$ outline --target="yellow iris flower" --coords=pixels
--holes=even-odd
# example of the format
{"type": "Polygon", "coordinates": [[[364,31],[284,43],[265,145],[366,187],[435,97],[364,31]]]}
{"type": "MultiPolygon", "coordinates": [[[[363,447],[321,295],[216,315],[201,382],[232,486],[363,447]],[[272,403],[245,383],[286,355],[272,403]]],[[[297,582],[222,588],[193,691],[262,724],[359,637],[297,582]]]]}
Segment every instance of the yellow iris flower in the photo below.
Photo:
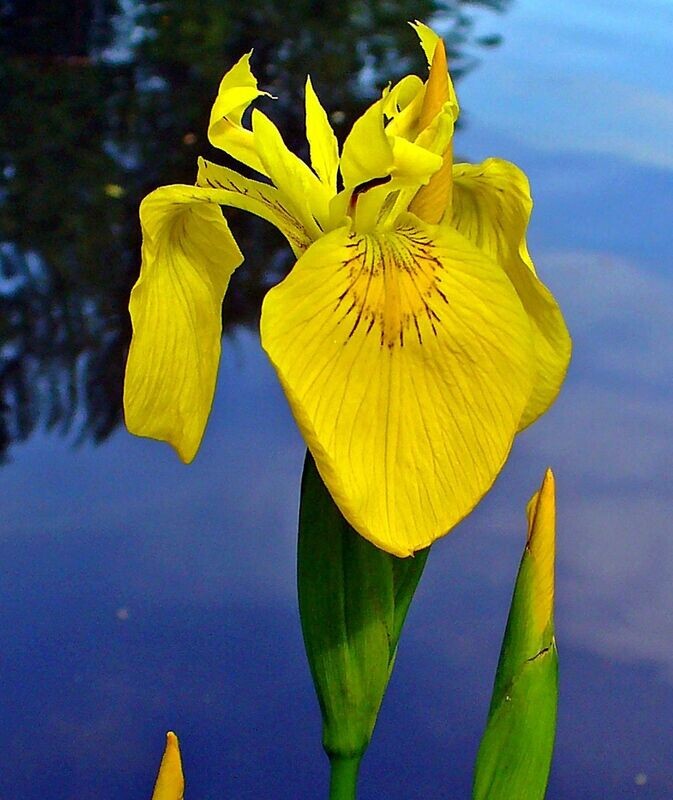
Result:
{"type": "Polygon", "coordinates": [[[130,432],[171,442],[186,463],[195,457],[210,412],[220,353],[222,300],[231,275],[243,259],[219,207],[232,205],[271,221],[285,236],[298,260],[288,276],[268,292],[262,307],[261,342],[279,376],[294,416],[325,483],[346,519],[360,534],[389,553],[405,557],[446,533],[475,506],[503,467],[515,434],[545,412],[559,391],[570,357],[570,338],[555,299],[538,278],[526,248],[525,233],[532,205],[526,176],[511,163],[491,158],[479,165],[453,164],[452,141],[458,108],[441,39],[425,24],[414,24],[430,67],[427,81],[410,74],[391,87],[356,121],[341,150],[309,78],[306,84],[306,125],[311,167],[289,151],[273,121],[255,109],[248,129],[242,115],[261,94],[245,54],[223,78],[208,127],[210,142],[265,178],[258,181],[201,159],[196,186],[163,186],[144,198],[140,212],[143,231],[142,268],[130,300],[133,334],[125,381],[126,422],[130,432]]]}

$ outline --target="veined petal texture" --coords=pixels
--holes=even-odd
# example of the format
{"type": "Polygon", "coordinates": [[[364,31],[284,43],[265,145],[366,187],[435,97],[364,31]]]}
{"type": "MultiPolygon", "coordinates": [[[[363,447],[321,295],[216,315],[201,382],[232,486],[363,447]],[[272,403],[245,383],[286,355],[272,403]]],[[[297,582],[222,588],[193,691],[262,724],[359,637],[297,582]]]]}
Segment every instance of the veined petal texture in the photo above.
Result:
{"type": "Polygon", "coordinates": [[[130,306],[133,334],[126,370],[124,396],[126,426],[133,433],[171,442],[185,463],[192,460],[199,446],[211,407],[220,355],[222,301],[232,273],[243,259],[217,203],[218,190],[177,185],[158,188],[143,200],[140,212],[143,235],[141,274],[131,294],[130,306]]]}
{"type": "Polygon", "coordinates": [[[500,264],[511,280],[531,321],[536,360],[536,371],[533,390],[520,424],[521,429],[528,426],[547,410],[558,394],[568,368],[571,352],[571,339],[561,312],[555,298],[537,276],[527,249],[525,236],[532,207],[529,185],[525,174],[512,163],[498,159],[488,159],[479,165],[457,164],[454,168],[453,209],[451,219],[445,221],[457,229],[500,264]]]}
{"type": "Polygon", "coordinates": [[[490,486],[506,458],[531,390],[533,354],[529,320],[509,279],[496,264],[456,231],[428,225],[409,214],[398,230],[387,233],[357,234],[345,228],[332,232],[311,246],[283,282],[270,291],[264,301],[261,324],[262,344],[275,367],[300,428],[326,484],[344,516],[363,536],[394,555],[407,556],[445,533],[473,508],[490,486]]]}

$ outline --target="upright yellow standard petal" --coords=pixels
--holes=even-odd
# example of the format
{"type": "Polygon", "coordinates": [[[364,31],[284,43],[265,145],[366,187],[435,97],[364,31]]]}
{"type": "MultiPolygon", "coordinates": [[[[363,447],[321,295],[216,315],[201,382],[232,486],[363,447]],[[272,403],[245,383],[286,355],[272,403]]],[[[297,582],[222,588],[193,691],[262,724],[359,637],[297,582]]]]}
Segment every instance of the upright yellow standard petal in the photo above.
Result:
{"type": "Polygon", "coordinates": [[[327,115],[316,94],[309,77],[307,77],[305,93],[306,129],[310,150],[311,164],[318,177],[330,191],[332,195],[336,194],[338,163],[339,157],[337,140],[328,119],[327,115]]]}
{"type": "Polygon", "coordinates": [[[210,143],[226,152],[234,158],[261,173],[266,174],[255,148],[253,133],[242,126],[242,115],[251,103],[258,97],[268,93],[259,90],[257,82],[249,66],[251,52],[246,54],[226,73],[221,82],[218,93],[211,112],[208,134],[210,143]]]}
{"type": "Polygon", "coordinates": [[[442,156],[405,139],[401,137],[395,137],[392,141],[394,164],[392,173],[393,177],[405,180],[410,185],[426,184],[436,172],[442,168],[443,161],[442,156]]]}
{"type": "Polygon", "coordinates": [[[328,219],[330,193],[306,164],[286,147],[281,135],[274,123],[262,113],[255,109],[252,116],[252,125],[256,148],[267,174],[279,190],[292,213],[301,223],[312,238],[319,238],[328,219]]]}
{"type": "Polygon", "coordinates": [[[532,344],[527,316],[505,272],[459,233],[426,224],[408,214],[397,231],[360,235],[345,228],[334,231],[311,246],[284,281],[266,295],[261,316],[262,343],[276,369],[296,419],[330,493],[351,525],[377,546],[398,556],[407,556],[447,532],[472,509],[491,484],[505,461],[531,389],[532,344]]]}
{"type": "MultiPolygon", "coordinates": [[[[431,68],[436,52],[437,43],[442,39],[433,30],[423,23],[418,21],[410,24],[418,36],[427,60],[428,67],[431,68]]],[[[451,106],[454,122],[459,115],[459,106],[453,85],[449,74],[448,79],[448,100],[451,106]]]]}
{"type": "Polygon", "coordinates": [[[178,738],[173,732],[168,732],[166,744],[154,790],[151,800],[183,800],[184,794],[184,780],[178,738]]]}
{"type": "Polygon", "coordinates": [[[389,175],[393,167],[394,160],[392,147],[388,140],[384,127],[383,109],[385,101],[383,99],[372,104],[354,124],[344,143],[340,166],[344,187],[352,189],[371,180],[389,175]]]}
{"type": "Polygon", "coordinates": [[[449,100],[449,82],[448,67],[445,47],[442,39],[438,37],[431,63],[429,76],[425,88],[419,123],[420,130],[428,127],[435,117],[449,100]]]}
{"type": "Polygon", "coordinates": [[[385,115],[389,120],[386,126],[386,133],[390,136],[400,136],[412,141],[417,137],[419,130],[419,120],[425,93],[425,85],[419,77],[414,75],[410,75],[403,78],[388,92],[383,95],[383,108],[385,115]]]}
{"type": "Polygon", "coordinates": [[[554,595],[556,513],[555,494],[555,480],[551,468],[547,470],[540,489],[531,499],[527,507],[528,527],[528,535],[527,548],[532,558],[532,578],[535,603],[532,609],[537,633],[542,634],[553,621],[554,595]]]}
{"type": "MultiPolygon", "coordinates": [[[[452,141],[450,138],[442,154],[443,160],[442,165],[427,185],[419,190],[410,207],[411,211],[427,222],[435,224],[440,221],[450,206],[452,190],[452,141]]],[[[445,48],[442,39],[438,38],[436,43],[420,116],[419,129],[424,131],[440,116],[449,99],[449,79],[445,48]]]]}
{"type": "Polygon", "coordinates": [[[571,340],[561,312],[552,294],[536,275],[526,247],[525,235],[532,207],[529,185],[525,174],[511,163],[498,159],[489,159],[478,165],[459,164],[454,167],[454,191],[453,208],[450,223],[503,267],[512,282],[531,321],[536,358],[536,373],[532,394],[520,424],[521,429],[532,423],[547,410],[558,394],[567,370],[571,353],[571,340]]]}
{"type": "Polygon", "coordinates": [[[131,433],[167,441],[172,444],[186,463],[192,460],[198,448],[211,407],[220,355],[221,323],[221,304],[232,272],[243,259],[218,205],[216,190],[178,185],[163,187],[148,195],[141,204],[140,215],[143,232],[142,261],[140,276],[131,294],[130,306],[133,334],[126,370],[124,397],[126,424],[131,433]]]}

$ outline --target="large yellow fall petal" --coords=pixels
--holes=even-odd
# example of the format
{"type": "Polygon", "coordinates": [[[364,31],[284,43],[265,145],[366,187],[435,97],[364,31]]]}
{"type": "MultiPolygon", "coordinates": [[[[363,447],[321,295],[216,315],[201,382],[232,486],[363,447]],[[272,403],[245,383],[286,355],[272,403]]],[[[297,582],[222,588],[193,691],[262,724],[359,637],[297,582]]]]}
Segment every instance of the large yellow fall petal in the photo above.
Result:
{"type": "Polygon", "coordinates": [[[184,794],[184,780],[178,738],[173,732],[168,732],[166,744],[154,790],[151,800],[183,800],[184,794]]]}
{"type": "Polygon", "coordinates": [[[232,273],[243,259],[218,205],[218,190],[176,185],[158,188],[143,200],[140,211],[143,236],[141,273],[131,295],[130,305],[133,333],[126,370],[124,398],[126,424],[131,433],[167,441],[175,447],[183,461],[190,462],[198,449],[211,407],[220,355],[222,300],[232,273]]]}
{"type": "Polygon", "coordinates": [[[242,126],[242,116],[248,107],[257,97],[269,94],[258,89],[257,81],[249,67],[251,52],[246,54],[226,73],[221,82],[217,96],[211,111],[208,135],[211,144],[225,151],[234,158],[261,173],[266,174],[256,150],[253,134],[242,126]]]}
{"type": "Polygon", "coordinates": [[[458,232],[427,225],[409,214],[396,232],[361,235],[343,228],[329,234],[312,245],[281,284],[270,290],[264,301],[261,325],[262,343],[276,369],[296,420],[327,486],[350,525],[377,546],[401,557],[423,548],[450,529],[471,510],[492,483],[504,463],[531,389],[533,354],[528,318],[506,274],[458,232]]]}
{"type": "Polygon", "coordinates": [[[450,223],[474,243],[500,263],[512,282],[531,321],[536,357],[536,373],[532,394],[520,424],[521,429],[529,425],[547,410],[558,394],[567,370],[571,353],[571,340],[561,312],[552,294],[536,275],[526,247],[525,235],[532,207],[528,181],[524,173],[511,163],[498,159],[489,159],[478,165],[459,164],[454,167],[453,209],[450,223]]]}

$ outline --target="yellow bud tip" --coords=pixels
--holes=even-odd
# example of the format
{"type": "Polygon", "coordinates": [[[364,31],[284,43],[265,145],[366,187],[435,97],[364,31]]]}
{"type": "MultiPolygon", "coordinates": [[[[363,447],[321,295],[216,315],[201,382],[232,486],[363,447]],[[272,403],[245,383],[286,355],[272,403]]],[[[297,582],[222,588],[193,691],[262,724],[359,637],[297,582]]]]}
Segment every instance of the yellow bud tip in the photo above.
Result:
{"type": "Polygon", "coordinates": [[[528,525],[528,533],[527,548],[533,558],[535,589],[535,606],[534,611],[536,623],[541,632],[552,619],[554,598],[555,550],[556,507],[555,502],[555,479],[551,469],[547,469],[539,491],[531,499],[527,507],[528,525]]]}
{"type": "Polygon", "coordinates": [[[153,793],[152,800],[182,800],[184,796],[184,779],[178,738],[174,732],[168,731],[166,738],[166,745],[153,793]]]}
{"type": "Polygon", "coordinates": [[[419,122],[419,130],[423,130],[428,127],[450,98],[447,57],[443,40],[439,38],[436,43],[433,56],[428,79],[425,90],[425,94],[419,122]]]}

